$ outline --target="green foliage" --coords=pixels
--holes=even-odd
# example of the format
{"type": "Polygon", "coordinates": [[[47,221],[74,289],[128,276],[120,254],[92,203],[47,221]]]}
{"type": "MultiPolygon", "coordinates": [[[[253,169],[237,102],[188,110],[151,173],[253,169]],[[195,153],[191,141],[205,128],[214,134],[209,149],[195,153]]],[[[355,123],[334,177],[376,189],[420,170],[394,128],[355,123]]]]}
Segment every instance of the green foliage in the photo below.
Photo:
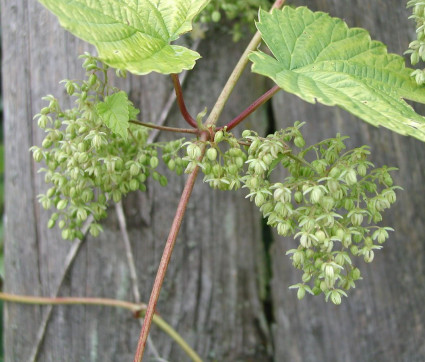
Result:
{"type": "Polygon", "coordinates": [[[129,120],[129,103],[127,94],[123,91],[106,96],[105,101],[97,103],[96,108],[97,113],[104,123],[114,134],[119,135],[126,140],[128,136],[129,120]]]}
{"type": "Polygon", "coordinates": [[[345,22],[321,12],[313,12],[304,7],[293,9],[285,6],[282,11],[276,10],[271,14],[260,10],[260,19],[257,26],[274,57],[259,51],[252,54],[250,58],[253,62],[253,71],[269,77],[284,90],[294,94],[311,103],[319,102],[329,106],[337,105],[373,125],[385,127],[400,134],[413,136],[425,142],[425,118],[417,114],[402,98],[425,103],[425,92],[423,87],[419,87],[410,76],[412,70],[405,67],[403,58],[394,54],[387,54],[386,48],[382,43],[370,40],[370,36],[365,30],[357,28],[348,28],[345,22]]]}
{"type": "Polygon", "coordinates": [[[192,29],[191,23],[194,18],[207,4],[209,0],[141,0],[136,2],[129,0],[109,0],[97,1],[77,0],[73,1],[61,0],[41,0],[39,1],[58,17],[62,26],[69,31],[80,38],[96,46],[102,61],[110,66],[121,69],[125,69],[136,74],[146,74],[151,72],[168,73],[179,73],[185,69],[192,69],[200,55],[184,47],[170,44],[182,34],[192,29]]]}

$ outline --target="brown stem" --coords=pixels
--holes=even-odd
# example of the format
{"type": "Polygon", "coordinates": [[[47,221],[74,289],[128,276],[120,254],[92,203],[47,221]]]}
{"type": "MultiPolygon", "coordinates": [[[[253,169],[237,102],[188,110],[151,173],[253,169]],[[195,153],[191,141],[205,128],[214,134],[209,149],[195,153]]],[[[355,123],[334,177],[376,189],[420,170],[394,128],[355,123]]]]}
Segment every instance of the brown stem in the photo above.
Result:
{"type": "Polygon", "coordinates": [[[251,114],[261,106],[265,103],[274,95],[280,90],[280,87],[276,85],[264,94],[254,102],[240,114],[227,124],[226,126],[222,127],[218,128],[218,130],[222,129],[226,127],[227,130],[231,130],[244,120],[251,114]]]}
{"type": "Polygon", "coordinates": [[[171,74],[172,79],[175,90],[177,101],[181,114],[188,124],[195,128],[197,128],[197,122],[192,118],[187,109],[184,101],[183,94],[179,78],[180,77],[176,74],[171,74]]]}
{"type": "Polygon", "coordinates": [[[134,120],[130,120],[129,122],[137,125],[143,126],[149,128],[157,129],[162,131],[166,131],[179,133],[183,133],[198,134],[198,130],[194,129],[188,129],[172,127],[163,126],[155,125],[157,124],[147,123],[143,122],[134,120]]]}
{"type": "MultiPolygon", "coordinates": [[[[177,209],[163,253],[154,283],[148,305],[135,356],[134,362],[141,362],[142,360],[145,346],[156,307],[159,297],[160,292],[166,272],[170,260],[177,236],[181,226],[185,211],[195,183],[199,170],[199,166],[196,166],[195,170],[190,174],[187,180],[180,200],[177,209]]],[[[200,140],[204,142],[208,139],[208,133],[203,133],[200,140]]],[[[202,151],[205,152],[205,146],[202,151]]],[[[202,160],[203,153],[200,158],[202,160]]]]}
{"type": "MultiPolygon", "coordinates": [[[[161,288],[172,252],[192,190],[199,171],[199,166],[196,166],[194,170],[189,176],[186,182],[168,238],[165,247],[158,270],[148,305],[135,356],[134,362],[141,362],[143,357],[144,350],[152,321],[158,300],[161,288]]],[[[206,128],[214,127],[222,111],[224,106],[248,62],[248,56],[251,51],[255,50],[261,41],[261,34],[257,32],[242,55],[236,67],[230,76],[210,114],[205,124],[206,128]]],[[[185,117],[186,121],[197,129],[197,124],[193,118],[189,115],[184,104],[181,89],[177,75],[172,74],[172,76],[180,109],[183,115],[185,109],[188,117],[185,117]]],[[[283,6],[285,0],[276,0],[270,10],[283,6]]],[[[210,136],[208,132],[203,132],[200,139],[204,142],[207,141],[210,136]]],[[[205,147],[202,148],[201,160],[205,151],[205,147]]]]}

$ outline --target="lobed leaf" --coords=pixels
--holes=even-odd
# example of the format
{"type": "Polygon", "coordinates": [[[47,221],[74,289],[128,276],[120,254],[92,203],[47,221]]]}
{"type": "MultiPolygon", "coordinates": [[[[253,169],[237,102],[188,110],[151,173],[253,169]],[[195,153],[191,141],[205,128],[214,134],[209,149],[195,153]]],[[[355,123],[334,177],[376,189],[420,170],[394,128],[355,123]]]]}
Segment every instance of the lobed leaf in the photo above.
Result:
{"type": "Polygon", "coordinates": [[[322,12],[313,12],[303,6],[295,9],[287,6],[280,10],[274,10],[271,14],[261,10],[257,27],[274,57],[259,51],[252,53],[249,58],[253,62],[252,71],[270,77],[282,89],[297,96],[310,103],[318,102],[330,106],[339,106],[372,125],[385,127],[400,134],[413,136],[425,142],[425,118],[418,114],[402,98],[425,104],[425,88],[418,85],[410,75],[413,70],[405,67],[402,56],[387,53],[386,47],[383,43],[372,40],[366,30],[358,28],[350,28],[341,19],[333,18],[322,12]]]}
{"type": "Polygon", "coordinates": [[[179,73],[185,69],[192,69],[201,55],[185,47],[169,44],[182,34],[192,29],[192,20],[207,4],[210,0],[39,0],[42,4],[57,16],[62,26],[78,37],[96,46],[100,58],[107,64],[115,68],[124,69],[136,74],[144,74],[155,72],[166,74],[173,73],[179,73]]]}

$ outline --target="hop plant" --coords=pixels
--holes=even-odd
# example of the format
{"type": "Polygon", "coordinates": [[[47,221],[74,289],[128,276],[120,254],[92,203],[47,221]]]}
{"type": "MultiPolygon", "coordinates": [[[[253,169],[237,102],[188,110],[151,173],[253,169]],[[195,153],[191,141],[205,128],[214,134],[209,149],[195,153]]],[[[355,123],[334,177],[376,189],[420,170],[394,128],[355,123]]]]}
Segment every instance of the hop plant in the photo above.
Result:
{"type": "Polygon", "coordinates": [[[346,291],[354,287],[357,280],[361,279],[361,272],[354,264],[352,257],[360,257],[369,263],[374,259],[374,251],[382,248],[391,228],[377,225],[382,219],[382,212],[396,201],[396,190],[390,173],[394,168],[376,168],[367,158],[371,151],[365,146],[347,151],[344,142],[345,137],[338,136],[307,147],[300,131],[301,123],[263,138],[251,131],[245,131],[243,135],[250,143],[248,150],[248,169],[242,181],[249,192],[248,196],[260,209],[268,224],[276,229],[278,234],[284,236],[294,235],[299,244],[297,248],[288,251],[294,266],[303,271],[302,281],[290,287],[298,290],[298,298],[302,299],[306,292],[316,295],[322,293],[335,304],[341,304],[341,296],[346,296],[346,291]],[[280,164],[290,173],[282,182],[270,182],[270,174],[280,164]],[[300,152],[293,152],[296,147],[300,152]]]}
{"type": "Polygon", "coordinates": [[[139,125],[130,124],[127,128],[119,128],[112,117],[108,117],[108,104],[105,100],[117,99],[118,105],[128,107],[128,119],[135,119],[139,112],[126,97],[125,93],[116,88],[109,86],[107,74],[108,67],[92,56],[85,53],[83,67],[86,71],[86,80],[82,81],[64,80],[65,91],[75,99],[76,106],[71,109],[62,110],[57,99],[50,95],[43,98],[50,103],[35,116],[39,127],[46,131],[41,147],[35,145],[31,148],[34,160],[46,164],[41,170],[45,175],[45,182],[52,185],[46,193],[37,196],[44,209],[56,208],[47,224],[50,229],[57,224],[62,230],[62,237],[66,239],[83,238],[81,227],[91,214],[95,221],[90,226],[90,233],[96,237],[102,229],[98,221],[105,217],[109,201],[118,202],[128,193],[137,190],[146,191],[146,179],[150,176],[164,187],[168,180],[156,170],[159,163],[158,152],[162,148],[166,150],[162,157],[168,159],[169,169],[173,159],[178,171],[183,167],[175,154],[181,146],[181,140],[163,144],[147,144],[148,129],[139,125]]]}

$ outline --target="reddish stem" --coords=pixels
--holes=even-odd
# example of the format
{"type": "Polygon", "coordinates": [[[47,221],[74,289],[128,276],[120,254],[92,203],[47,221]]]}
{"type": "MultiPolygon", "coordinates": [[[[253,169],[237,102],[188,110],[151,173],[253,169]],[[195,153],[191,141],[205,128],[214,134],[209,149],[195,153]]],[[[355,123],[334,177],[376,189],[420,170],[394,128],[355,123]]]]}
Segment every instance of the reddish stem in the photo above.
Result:
{"type": "Polygon", "coordinates": [[[140,121],[131,120],[128,122],[138,125],[143,126],[148,128],[157,129],[162,131],[166,131],[179,133],[183,133],[198,134],[198,130],[192,129],[177,128],[173,127],[162,126],[154,124],[142,122],[140,121]]]}
{"type": "Polygon", "coordinates": [[[175,90],[177,101],[181,114],[188,124],[195,128],[199,128],[197,126],[197,122],[192,118],[187,109],[184,101],[183,94],[179,78],[180,77],[176,74],[171,74],[172,79],[175,90]]]}
{"type": "MultiPolygon", "coordinates": [[[[190,174],[186,182],[169,234],[158,269],[146,312],[134,360],[134,362],[141,362],[142,360],[145,346],[156,307],[159,297],[160,292],[166,272],[172,253],[178,233],[180,229],[186,208],[194,186],[199,170],[199,166],[196,166],[195,170],[190,174]]],[[[206,141],[208,138],[208,133],[203,133],[201,137],[201,141],[206,141]]],[[[205,150],[204,146],[200,159],[202,159],[205,150]]]]}
{"type": "Polygon", "coordinates": [[[244,120],[252,113],[261,106],[265,103],[275,94],[280,90],[280,87],[276,85],[264,94],[254,102],[240,114],[228,123],[226,126],[222,127],[218,128],[218,130],[222,129],[226,127],[227,130],[231,130],[244,120]]]}

